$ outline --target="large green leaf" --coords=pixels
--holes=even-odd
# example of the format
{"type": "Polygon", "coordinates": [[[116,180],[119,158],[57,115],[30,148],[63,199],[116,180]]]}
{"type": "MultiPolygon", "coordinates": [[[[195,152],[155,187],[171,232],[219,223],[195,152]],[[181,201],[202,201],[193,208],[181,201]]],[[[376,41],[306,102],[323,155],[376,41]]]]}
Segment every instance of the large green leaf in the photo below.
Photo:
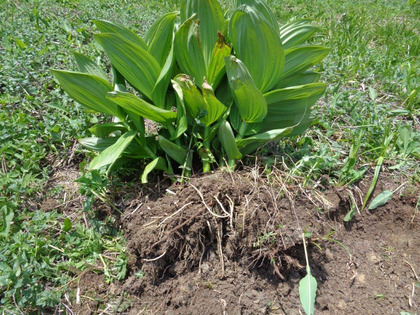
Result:
{"type": "Polygon", "coordinates": [[[86,148],[90,150],[95,150],[93,151],[101,152],[105,150],[107,148],[116,143],[119,138],[119,137],[100,138],[96,137],[86,137],[88,138],[83,138],[78,140],[81,145],[86,148]]]}
{"type": "Polygon", "coordinates": [[[215,89],[216,89],[225,73],[225,57],[229,56],[231,52],[231,47],[225,43],[225,38],[219,32],[219,39],[215,45],[213,49],[212,55],[209,63],[207,69],[207,74],[206,78],[208,83],[215,89]]]}
{"type": "Polygon", "coordinates": [[[94,62],[88,57],[84,55],[77,52],[73,52],[74,57],[77,64],[80,72],[87,73],[95,76],[100,77],[107,81],[109,80],[109,78],[105,72],[94,62]]]}
{"type": "Polygon", "coordinates": [[[185,163],[187,156],[187,150],[184,148],[168,140],[162,136],[160,135],[158,139],[159,143],[159,145],[165,152],[168,156],[169,156],[179,164],[182,165],[185,163]]]}
{"type": "Polygon", "coordinates": [[[180,137],[188,128],[188,122],[186,112],[186,108],[183,95],[183,91],[181,87],[176,81],[172,80],[172,85],[176,93],[177,113],[177,120],[176,125],[177,127],[176,132],[172,135],[170,140],[174,140],[180,137]]]}
{"type": "Polygon", "coordinates": [[[304,126],[304,128],[296,129],[289,135],[294,135],[301,132],[309,126],[312,120],[311,116],[310,107],[323,95],[326,85],[322,83],[312,83],[306,85],[286,88],[273,91],[265,94],[268,106],[268,113],[263,122],[263,126],[262,131],[291,127],[299,125],[304,126]]]}
{"type": "Polygon", "coordinates": [[[173,41],[171,47],[165,63],[164,64],[160,74],[154,87],[152,93],[152,99],[156,106],[163,108],[171,108],[166,106],[166,99],[168,86],[171,79],[174,64],[175,64],[174,52],[173,41]]]}
{"type": "Polygon", "coordinates": [[[132,43],[146,50],[147,50],[147,46],[144,40],[139,36],[130,30],[122,26],[103,20],[94,20],[93,22],[100,31],[102,33],[110,33],[117,34],[123,37],[132,43]]]}
{"type": "Polygon", "coordinates": [[[277,140],[289,134],[292,130],[292,128],[285,128],[283,129],[275,129],[246,138],[240,140],[236,140],[237,146],[242,154],[246,155],[254,152],[260,147],[268,142],[277,140]]]}
{"type": "Polygon", "coordinates": [[[161,71],[161,67],[151,54],[141,47],[136,45],[117,34],[103,33],[105,34],[94,34],[95,38],[101,45],[114,66],[126,79],[129,83],[151,100],[153,90],[161,71]]]}
{"type": "Polygon", "coordinates": [[[148,52],[157,60],[159,64],[163,67],[166,61],[172,45],[175,21],[178,15],[177,13],[167,13],[154,22],[150,29],[145,34],[144,38],[148,46],[148,52]]]}
{"type": "Polygon", "coordinates": [[[204,59],[207,65],[209,64],[214,46],[218,38],[218,32],[222,31],[224,23],[224,15],[221,7],[217,0],[183,0],[181,3],[181,8],[180,13],[182,23],[195,14],[195,18],[199,20],[200,27],[198,28],[200,41],[203,51],[204,59]]]}
{"type": "Polygon", "coordinates": [[[265,17],[253,8],[247,5],[242,5],[235,10],[229,24],[229,35],[231,40],[237,57],[242,60],[247,67],[257,87],[263,92],[268,91],[278,82],[283,70],[285,59],[284,52],[278,31],[271,24],[265,17]]]}
{"type": "Polygon", "coordinates": [[[97,137],[101,138],[105,138],[107,137],[112,133],[118,131],[125,131],[128,129],[120,122],[111,122],[109,123],[97,124],[90,128],[89,129],[90,132],[97,137]]]}
{"type": "Polygon", "coordinates": [[[296,86],[289,87],[272,91],[264,94],[267,104],[270,106],[274,104],[288,100],[299,99],[307,99],[315,95],[323,94],[327,86],[325,83],[321,83],[312,83],[304,85],[296,86]]]}
{"type": "Polygon", "coordinates": [[[107,148],[103,151],[97,156],[93,159],[89,166],[89,170],[94,170],[106,166],[113,164],[122,154],[134,138],[136,134],[136,131],[129,131],[124,134],[120,137],[118,139],[115,143],[107,148]]]}
{"type": "Polygon", "coordinates": [[[228,156],[229,160],[234,160],[241,159],[242,155],[237,146],[234,134],[230,125],[229,122],[225,121],[220,126],[218,130],[218,138],[222,145],[225,151],[228,156]]]}
{"type": "Polygon", "coordinates": [[[217,99],[211,86],[206,82],[204,82],[202,88],[203,97],[205,102],[206,111],[207,113],[201,118],[201,122],[205,125],[208,126],[216,121],[224,114],[226,110],[226,106],[225,106],[217,99]]]}
{"type": "Polygon", "coordinates": [[[205,101],[201,93],[196,86],[192,81],[189,76],[181,74],[175,77],[173,81],[177,83],[182,90],[183,100],[188,114],[194,119],[199,119],[206,114],[206,108],[205,101]]]}
{"type": "Polygon", "coordinates": [[[136,96],[132,94],[124,92],[116,91],[107,93],[107,98],[110,99],[125,109],[151,120],[166,126],[170,124],[176,119],[176,113],[171,111],[165,110],[155,106],[136,96]]]}
{"type": "Polygon", "coordinates": [[[180,27],[175,36],[174,49],[176,59],[181,70],[195,79],[196,83],[199,85],[203,84],[207,69],[200,38],[198,21],[192,17],[185,21],[180,27]]]}
{"type": "Polygon", "coordinates": [[[263,15],[267,20],[275,29],[277,31],[279,31],[279,25],[275,17],[275,16],[268,5],[264,0],[237,0],[237,6],[239,6],[245,4],[251,7],[256,11],[263,15]]]}
{"type": "Polygon", "coordinates": [[[274,88],[275,89],[279,89],[292,86],[296,86],[303,85],[311,83],[318,81],[320,77],[320,73],[308,71],[306,72],[297,72],[287,77],[283,78],[281,78],[274,88]]]}
{"type": "Polygon", "coordinates": [[[177,92],[179,97],[181,97],[189,114],[193,119],[197,119],[206,126],[210,125],[221,117],[226,110],[226,107],[217,99],[211,86],[206,82],[203,83],[202,88],[202,94],[195,84],[185,75],[178,75],[174,80],[174,87],[181,89],[182,96],[177,92]]]}
{"type": "Polygon", "coordinates": [[[229,82],[235,101],[237,107],[243,121],[250,123],[254,123],[262,121],[265,117],[267,113],[267,105],[263,95],[254,83],[252,78],[245,65],[240,60],[233,56],[225,57],[226,66],[226,70],[229,82]]]}
{"type": "Polygon", "coordinates": [[[286,60],[285,63],[284,70],[280,77],[284,78],[287,77],[297,72],[301,72],[311,67],[319,62],[325,58],[329,54],[330,49],[325,47],[313,45],[307,45],[291,48],[285,51],[286,60]]]}
{"type": "Polygon", "coordinates": [[[51,70],[53,74],[67,94],[82,105],[94,111],[103,113],[118,117],[122,119],[121,112],[116,103],[106,98],[107,93],[113,90],[112,86],[107,81],[102,78],[89,74],[77,72],[58,70],[51,70]]]}
{"type": "Polygon", "coordinates": [[[284,48],[287,49],[297,45],[302,44],[314,35],[315,33],[320,31],[319,28],[309,23],[311,20],[305,19],[303,20],[294,21],[283,26],[280,30],[280,35],[284,48]]]}
{"type": "MultiPolygon", "coordinates": [[[[140,146],[140,144],[133,140],[125,150],[124,155],[136,158],[152,158],[156,152],[157,147],[154,137],[149,137],[145,139],[144,146],[140,146]],[[145,148],[146,144],[149,151],[145,148]]],[[[79,139],[79,143],[85,148],[99,152],[103,151],[114,144],[118,141],[119,137],[100,138],[94,137],[85,138],[79,139]]]]}

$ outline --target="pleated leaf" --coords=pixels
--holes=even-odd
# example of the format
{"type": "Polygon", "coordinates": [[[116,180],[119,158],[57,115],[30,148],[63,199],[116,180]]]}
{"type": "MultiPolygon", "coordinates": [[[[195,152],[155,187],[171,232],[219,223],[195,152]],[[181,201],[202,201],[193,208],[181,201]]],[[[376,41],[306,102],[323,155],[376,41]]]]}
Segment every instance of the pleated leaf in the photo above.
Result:
{"type": "Polygon", "coordinates": [[[237,146],[234,134],[230,125],[229,122],[225,121],[225,122],[221,124],[218,130],[218,137],[223,147],[223,148],[228,156],[229,160],[234,160],[241,159],[242,155],[237,146]]]}
{"type": "Polygon", "coordinates": [[[254,82],[253,79],[248,71],[246,66],[240,60],[233,56],[225,57],[226,68],[229,84],[233,94],[237,108],[243,121],[251,123],[261,122],[267,114],[267,105],[263,95],[254,82]]]}
{"type": "Polygon", "coordinates": [[[116,91],[107,93],[107,98],[110,99],[125,109],[143,117],[164,125],[168,125],[176,119],[176,113],[171,111],[165,110],[155,106],[136,96],[132,94],[124,92],[116,91]]]}
{"type": "Polygon", "coordinates": [[[136,134],[136,131],[129,131],[124,134],[120,137],[118,139],[115,143],[107,148],[103,151],[97,156],[93,159],[89,166],[89,170],[94,170],[106,166],[113,164],[122,154],[134,138],[136,134]]]}
{"type": "Polygon", "coordinates": [[[145,167],[141,176],[141,182],[144,184],[148,182],[148,176],[152,171],[156,169],[166,171],[167,169],[167,164],[164,158],[160,157],[159,157],[157,158],[156,158],[145,167]]]}
{"type": "Polygon", "coordinates": [[[168,108],[165,103],[166,99],[167,91],[169,83],[171,79],[174,64],[175,64],[174,52],[173,41],[171,47],[165,63],[162,69],[154,87],[152,93],[152,99],[156,106],[163,108],[168,108]]]}
{"type": "Polygon", "coordinates": [[[83,138],[78,140],[81,145],[86,148],[94,151],[101,152],[105,150],[107,148],[116,143],[119,138],[119,137],[100,138],[96,137],[86,137],[88,138],[83,138]]]}
{"type": "Polygon", "coordinates": [[[105,138],[109,136],[112,133],[118,131],[126,131],[127,129],[122,123],[118,122],[113,122],[109,123],[97,124],[96,125],[90,128],[89,129],[90,132],[97,137],[101,138],[105,138]]]}
{"type": "Polygon", "coordinates": [[[301,304],[306,314],[307,315],[313,315],[314,313],[315,302],[316,296],[317,286],[317,282],[315,278],[311,275],[310,270],[311,269],[307,268],[308,273],[307,274],[304,278],[300,280],[299,285],[299,293],[301,304]]]}
{"type": "Polygon", "coordinates": [[[172,135],[170,140],[174,140],[180,137],[188,128],[188,122],[186,112],[186,108],[184,100],[182,88],[181,87],[176,81],[172,80],[172,85],[176,93],[177,113],[177,120],[176,125],[177,127],[176,132],[172,135]]]}
{"type": "Polygon", "coordinates": [[[303,19],[305,20],[300,20],[287,24],[282,27],[280,31],[280,36],[285,50],[294,46],[302,44],[314,35],[315,33],[321,30],[317,27],[310,24],[308,19],[303,19]]]}
{"type": "Polygon", "coordinates": [[[207,74],[206,78],[208,83],[215,89],[216,89],[225,73],[225,57],[229,56],[231,52],[231,46],[226,45],[224,36],[219,33],[219,39],[213,49],[211,58],[207,70],[207,74]]]}
{"type": "Polygon", "coordinates": [[[157,60],[159,64],[163,67],[166,61],[172,45],[174,29],[175,22],[178,14],[176,13],[167,13],[154,22],[150,29],[147,32],[144,37],[145,41],[148,46],[148,52],[157,60]]]}
{"type": "Polygon", "coordinates": [[[237,0],[237,6],[239,6],[245,4],[251,7],[256,11],[263,15],[266,19],[276,30],[277,31],[279,31],[279,25],[275,17],[275,16],[267,4],[264,0],[237,0]]]}
{"type": "Polygon", "coordinates": [[[203,84],[207,69],[200,38],[198,21],[192,17],[185,21],[180,27],[175,36],[174,47],[175,57],[182,72],[187,74],[194,78],[196,83],[199,85],[203,84]]]}
{"type": "Polygon", "coordinates": [[[185,163],[187,155],[187,150],[184,148],[168,140],[162,136],[160,135],[158,139],[159,143],[159,145],[165,152],[165,153],[179,164],[181,165],[185,163]]]}
{"type": "Polygon", "coordinates": [[[84,55],[77,52],[73,52],[74,57],[78,67],[79,71],[85,73],[93,75],[102,78],[107,81],[109,80],[109,79],[106,73],[93,61],[88,57],[84,55]]]}
{"type": "Polygon", "coordinates": [[[206,110],[207,114],[202,117],[201,121],[204,125],[208,126],[216,121],[224,114],[226,110],[226,106],[225,106],[217,99],[211,86],[206,82],[203,83],[202,90],[203,96],[205,103],[206,110]]]}
{"type": "Polygon", "coordinates": [[[292,86],[297,86],[312,83],[319,80],[320,76],[320,74],[315,72],[308,71],[306,72],[297,72],[287,77],[283,78],[281,78],[274,88],[275,89],[279,89],[292,86]]]}
{"type": "Polygon", "coordinates": [[[185,0],[181,2],[181,8],[180,12],[181,16],[181,22],[185,21],[195,14],[195,18],[199,20],[199,39],[200,37],[205,63],[209,64],[214,46],[218,38],[218,32],[222,31],[224,23],[224,14],[222,9],[217,0],[185,0]]]}
{"type": "Polygon", "coordinates": [[[310,108],[324,93],[326,85],[322,83],[313,83],[305,85],[276,90],[268,93],[264,95],[268,105],[268,112],[266,117],[263,122],[263,127],[262,131],[264,131],[289,127],[296,127],[290,135],[295,135],[302,132],[311,124],[312,120],[310,108]],[[297,128],[297,125],[304,126],[304,128],[297,128]]]}
{"type": "Polygon", "coordinates": [[[161,68],[153,56],[144,49],[137,45],[116,34],[105,33],[93,35],[104,49],[106,53],[113,65],[125,78],[131,85],[137,89],[151,100],[154,87],[161,72],[161,68]]]}
{"type": "Polygon", "coordinates": [[[205,101],[201,93],[197,87],[187,75],[179,75],[172,80],[177,83],[181,89],[184,103],[188,114],[194,119],[199,119],[206,114],[206,106],[205,101]]]}
{"type": "Polygon", "coordinates": [[[328,54],[330,49],[325,47],[313,45],[307,45],[288,49],[285,53],[286,55],[286,59],[285,63],[284,70],[281,76],[283,78],[287,77],[295,73],[304,71],[323,60],[328,54]]]}
{"type": "Polygon", "coordinates": [[[289,134],[292,130],[292,128],[286,128],[284,129],[276,129],[272,130],[262,133],[243,139],[236,141],[238,147],[240,151],[243,155],[249,154],[255,152],[258,148],[271,141],[277,140],[289,134]]]}
{"type": "Polygon", "coordinates": [[[94,111],[122,118],[120,112],[116,103],[106,98],[107,93],[113,90],[112,86],[104,79],[90,74],[69,71],[57,70],[51,70],[54,76],[58,81],[66,93],[73,99],[82,105],[94,111]]]}
{"type": "Polygon", "coordinates": [[[273,87],[280,79],[283,69],[285,60],[284,53],[279,33],[263,15],[248,5],[242,5],[235,10],[229,24],[229,35],[236,55],[247,67],[257,87],[263,92],[267,91],[273,87]]]}
{"type": "Polygon", "coordinates": [[[117,34],[121,36],[130,42],[146,50],[147,50],[147,46],[144,40],[139,36],[130,30],[122,26],[103,20],[94,20],[93,22],[100,31],[102,33],[110,33],[117,34]]]}

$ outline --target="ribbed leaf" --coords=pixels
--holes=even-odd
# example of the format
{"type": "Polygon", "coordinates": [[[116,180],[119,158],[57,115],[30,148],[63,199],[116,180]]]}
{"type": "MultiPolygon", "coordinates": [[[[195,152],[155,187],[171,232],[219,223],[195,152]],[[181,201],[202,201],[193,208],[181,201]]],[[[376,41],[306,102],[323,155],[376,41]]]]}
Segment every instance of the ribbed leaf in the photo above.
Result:
{"type": "Polygon", "coordinates": [[[176,93],[177,111],[177,120],[176,124],[177,128],[175,134],[173,135],[172,136],[170,140],[174,140],[180,137],[188,128],[188,122],[186,113],[186,109],[184,100],[182,88],[181,87],[176,81],[172,80],[172,84],[174,89],[176,93]]]}
{"type": "Polygon", "coordinates": [[[215,89],[216,89],[225,73],[225,57],[229,56],[231,52],[231,46],[226,45],[224,36],[219,33],[219,39],[213,49],[212,55],[207,70],[207,82],[215,89]]]}
{"type": "Polygon", "coordinates": [[[315,33],[321,30],[317,27],[310,24],[308,19],[303,19],[305,20],[300,20],[287,24],[282,27],[280,31],[280,36],[285,50],[294,46],[302,44],[314,35],[315,33]]]}
{"type": "Polygon", "coordinates": [[[206,108],[205,101],[201,93],[196,86],[187,75],[179,75],[173,79],[179,86],[182,90],[183,100],[188,114],[194,119],[199,119],[206,114],[206,108]]]}
{"type": "Polygon", "coordinates": [[[51,70],[53,74],[67,94],[76,101],[82,105],[94,111],[103,113],[122,118],[121,113],[116,103],[106,98],[107,93],[113,90],[112,86],[105,80],[96,76],[84,73],[59,70],[51,70]]]}
{"type": "Polygon", "coordinates": [[[206,82],[203,83],[202,88],[202,94],[195,84],[185,75],[178,75],[173,82],[182,90],[182,99],[189,114],[193,119],[199,119],[203,125],[208,126],[220,118],[226,110],[226,107],[215,97],[214,92],[210,85],[206,82]]]}
{"type": "Polygon", "coordinates": [[[260,147],[268,142],[277,140],[289,134],[292,130],[292,128],[287,128],[283,129],[276,129],[252,136],[244,139],[238,140],[236,142],[239,149],[242,154],[246,155],[254,152],[260,147]]]}
{"type": "Polygon", "coordinates": [[[148,182],[148,175],[155,169],[166,171],[167,169],[167,165],[165,159],[161,157],[159,157],[155,159],[146,166],[143,172],[141,177],[141,181],[143,184],[148,182]]]}
{"type": "Polygon", "coordinates": [[[102,33],[110,33],[117,34],[123,37],[129,41],[130,42],[146,50],[147,50],[147,46],[144,40],[139,36],[130,30],[122,26],[103,20],[94,20],[93,22],[100,31],[102,33]]]}
{"type": "Polygon", "coordinates": [[[165,103],[166,99],[167,91],[169,83],[171,79],[174,64],[175,64],[174,52],[173,41],[171,47],[165,63],[162,69],[155,85],[152,92],[152,99],[156,106],[163,108],[168,108],[165,103]]]}
{"type": "Polygon", "coordinates": [[[274,88],[275,89],[279,89],[287,87],[303,85],[315,82],[315,81],[319,80],[320,76],[320,74],[315,72],[313,72],[307,71],[309,72],[298,72],[284,78],[281,78],[274,88]]]}
{"type": "Polygon", "coordinates": [[[176,13],[167,13],[154,22],[150,29],[147,32],[144,37],[145,40],[148,46],[148,52],[157,60],[159,64],[163,67],[166,61],[172,45],[174,28],[176,18],[178,14],[176,13]]]}
{"type": "Polygon", "coordinates": [[[105,149],[116,143],[119,138],[120,137],[112,137],[101,139],[103,138],[91,137],[86,137],[88,138],[83,138],[78,140],[81,145],[86,148],[90,150],[92,150],[100,152],[104,151],[105,149]]]}
{"type": "Polygon", "coordinates": [[[159,141],[159,145],[165,152],[165,153],[179,164],[181,165],[185,163],[187,155],[187,150],[168,140],[162,136],[160,135],[158,139],[159,141]]]}
{"type": "Polygon", "coordinates": [[[229,34],[236,55],[247,67],[257,87],[263,92],[267,91],[271,88],[278,82],[283,70],[285,60],[284,53],[279,33],[263,15],[251,7],[246,5],[242,5],[233,13],[229,26],[229,34]]]}
{"type": "Polygon", "coordinates": [[[113,164],[121,155],[134,138],[136,134],[136,131],[129,131],[118,138],[115,144],[110,146],[103,151],[96,157],[92,161],[89,166],[89,170],[94,170],[106,166],[113,164]]]}
{"type": "Polygon", "coordinates": [[[88,57],[84,55],[77,52],[73,52],[74,57],[76,62],[78,66],[79,71],[85,73],[100,77],[108,81],[109,79],[106,73],[94,62],[88,57]]]}
{"type": "Polygon", "coordinates": [[[97,137],[101,138],[105,138],[107,137],[112,133],[116,131],[126,131],[127,129],[122,123],[118,122],[113,122],[109,123],[97,124],[96,125],[90,128],[89,129],[90,132],[97,137]]]}
{"type": "Polygon", "coordinates": [[[263,95],[254,83],[252,78],[245,65],[240,60],[233,56],[225,57],[227,75],[232,92],[234,96],[235,102],[243,121],[250,123],[260,122],[264,119],[267,113],[267,105],[263,95]]]}
{"type": "Polygon", "coordinates": [[[143,117],[164,125],[168,125],[176,119],[176,113],[171,111],[165,110],[155,106],[132,94],[124,92],[114,91],[107,94],[107,98],[110,99],[125,109],[130,111],[143,117]]]}
{"type": "Polygon", "coordinates": [[[313,45],[307,45],[289,49],[285,51],[286,58],[284,70],[281,76],[283,78],[287,77],[295,73],[304,71],[324,59],[329,53],[330,49],[325,47],[313,45]]]}
{"type": "Polygon", "coordinates": [[[237,0],[237,6],[239,6],[245,4],[251,7],[256,11],[263,15],[267,20],[276,30],[277,31],[279,31],[279,25],[273,13],[267,4],[264,0],[237,0]]]}
{"type": "Polygon", "coordinates": [[[282,89],[275,90],[264,94],[266,101],[269,106],[286,100],[301,99],[307,99],[315,95],[321,94],[325,91],[326,87],[327,87],[325,83],[311,83],[304,85],[298,86],[294,86],[282,89]]]}
{"type": "Polygon", "coordinates": [[[221,124],[218,130],[218,134],[219,140],[228,156],[229,160],[234,160],[243,158],[242,157],[242,155],[237,146],[234,134],[230,125],[229,122],[225,121],[225,122],[221,124]]]}
{"type": "Polygon", "coordinates": [[[136,45],[117,34],[112,34],[107,33],[103,34],[98,34],[94,35],[95,39],[101,44],[113,65],[126,79],[129,83],[150,99],[155,85],[160,74],[161,68],[153,56],[149,54],[146,50],[136,45]]]}
{"type": "Polygon", "coordinates": [[[202,117],[201,121],[204,125],[209,126],[220,118],[226,111],[226,107],[217,99],[211,86],[206,82],[203,83],[202,90],[203,96],[205,103],[207,114],[202,117]]]}
{"type": "Polygon", "coordinates": [[[174,49],[176,59],[181,70],[185,73],[193,77],[198,85],[202,85],[204,81],[204,77],[206,76],[206,65],[200,39],[198,22],[192,17],[185,21],[180,27],[175,36],[174,49]]]}
{"type": "Polygon", "coordinates": [[[322,83],[313,83],[308,85],[287,88],[270,92],[264,95],[267,101],[268,107],[268,113],[263,123],[263,131],[264,131],[295,126],[299,124],[305,128],[296,129],[289,135],[294,135],[298,132],[301,132],[309,126],[311,122],[310,107],[323,95],[326,85],[322,83]]]}
{"type": "Polygon", "coordinates": [[[224,23],[224,15],[221,7],[217,0],[184,0],[181,4],[181,22],[185,21],[195,14],[195,18],[199,20],[199,35],[201,42],[205,63],[209,64],[213,49],[215,44],[218,39],[218,31],[222,31],[224,23]]]}
{"type": "MultiPolygon", "coordinates": [[[[136,141],[131,142],[124,152],[124,154],[132,157],[139,158],[151,158],[150,151],[155,154],[156,152],[156,143],[154,138],[146,138],[145,144],[147,144],[149,151],[145,150],[145,148],[140,146],[136,141]]],[[[90,150],[95,150],[93,151],[101,152],[116,143],[119,137],[100,138],[94,137],[89,137],[87,138],[79,139],[79,143],[84,147],[90,150]]]]}

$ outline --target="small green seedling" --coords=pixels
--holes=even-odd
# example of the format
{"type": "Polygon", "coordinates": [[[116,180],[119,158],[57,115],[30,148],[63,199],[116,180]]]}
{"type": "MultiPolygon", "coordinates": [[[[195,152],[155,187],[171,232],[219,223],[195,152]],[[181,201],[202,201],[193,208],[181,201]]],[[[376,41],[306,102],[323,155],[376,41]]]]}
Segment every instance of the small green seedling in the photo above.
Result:
{"type": "Polygon", "coordinates": [[[316,279],[312,276],[308,257],[306,245],[305,234],[302,234],[302,236],[304,247],[306,263],[306,268],[307,274],[299,283],[299,291],[300,299],[302,307],[307,315],[311,315],[314,314],[314,310],[315,302],[317,287],[317,283],[316,279]]]}

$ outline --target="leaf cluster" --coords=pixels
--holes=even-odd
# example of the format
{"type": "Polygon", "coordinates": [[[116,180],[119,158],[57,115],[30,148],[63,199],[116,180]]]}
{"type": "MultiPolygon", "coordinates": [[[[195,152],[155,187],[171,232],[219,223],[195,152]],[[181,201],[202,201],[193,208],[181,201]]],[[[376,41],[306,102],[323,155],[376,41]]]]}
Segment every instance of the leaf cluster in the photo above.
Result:
{"type": "Polygon", "coordinates": [[[268,5],[262,0],[239,0],[233,10],[224,12],[217,0],[202,1],[186,0],[180,3],[180,12],[168,13],[157,19],[143,37],[122,26],[102,20],[94,20],[95,24],[100,33],[94,35],[95,40],[103,49],[111,62],[112,83],[106,73],[88,57],[78,53],[74,54],[79,71],[52,70],[53,74],[69,96],[82,105],[87,111],[105,114],[110,117],[108,122],[95,125],[90,130],[93,136],[81,140],[82,145],[99,153],[90,164],[90,169],[111,168],[136,159],[147,161],[141,177],[145,183],[150,172],[157,169],[169,174],[180,173],[184,176],[189,176],[197,161],[201,161],[201,169],[206,173],[216,166],[227,166],[233,170],[236,160],[253,153],[265,143],[303,132],[312,122],[311,107],[322,95],[326,87],[324,83],[316,83],[320,74],[308,70],[320,61],[330,52],[327,48],[306,43],[319,29],[304,19],[280,26],[268,5]]]}

